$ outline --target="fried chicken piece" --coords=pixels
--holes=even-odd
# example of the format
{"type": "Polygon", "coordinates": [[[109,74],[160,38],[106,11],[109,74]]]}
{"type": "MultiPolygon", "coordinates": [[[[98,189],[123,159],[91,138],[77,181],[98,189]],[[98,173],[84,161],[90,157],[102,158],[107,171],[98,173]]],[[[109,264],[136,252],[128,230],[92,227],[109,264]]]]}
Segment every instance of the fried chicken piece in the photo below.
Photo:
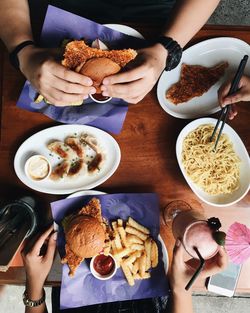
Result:
{"type": "Polygon", "coordinates": [[[202,95],[210,89],[224,74],[225,70],[228,66],[228,62],[223,62],[219,64],[212,67],[208,67],[197,65],[192,65],[182,64],[181,71],[181,75],[180,80],[169,88],[166,93],[166,99],[177,105],[177,104],[189,101],[190,100],[195,97],[198,97],[202,95]]]}
{"type": "Polygon", "coordinates": [[[70,268],[69,275],[71,277],[73,277],[77,268],[79,267],[80,263],[84,261],[84,258],[81,257],[76,255],[75,253],[71,251],[68,244],[66,242],[65,246],[65,250],[66,254],[65,255],[63,259],[62,257],[61,263],[64,264],[68,264],[69,270],[70,268]]]}
{"type": "Polygon", "coordinates": [[[92,198],[78,213],[78,215],[88,215],[96,218],[100,221],[99,222],[103,223],[101,208],[100,200],[96,198],[92,198]]]}
{"type": "Polygon", "coordinates": [[[137,53],[134,49],[114,50],[103,50],[95,48],[92,48],[85,44],[83,40],[78,41],[76,40],[68,43],[65,49],[64,58],[61,64],[74,71],[77,67],[77,72],[84,65],[87,60],[94,58],[109,58],[120,66],[123,67],[132,60],[136,57],[137,53]]]}

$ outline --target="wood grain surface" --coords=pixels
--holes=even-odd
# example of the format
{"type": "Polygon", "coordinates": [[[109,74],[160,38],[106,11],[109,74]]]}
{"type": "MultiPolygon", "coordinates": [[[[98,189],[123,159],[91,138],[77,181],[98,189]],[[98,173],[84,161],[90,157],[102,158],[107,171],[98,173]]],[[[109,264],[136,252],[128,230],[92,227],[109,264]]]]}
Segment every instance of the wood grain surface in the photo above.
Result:
{"type": "MultiPolygon", "coordinates": [[[[188,186],[178,166],[175,154],[175,145],[178,134],[181,130],[190,120],[177,119],[164,112],[158,103],[156,95],[156,87],[137,105],[130,105],[122,132],[115,137],[121,149],[121,163],[115,174],[97,189],[110,193],[123,192],[157,192],[160,198],[160,206],[162,210],[170,202],[177,199],[186,200],[192,207],[203,208],[207,217],[216,216],[220,218],[225,231],[235,221],[250,225],[250,193],[236,205],[226,208],[216,208],[203,203],[195,195],[188,186]]],[[[23,76],[12,68],[8,62],[8,55],[1,44],[0,62],[1,110],[0,175],[0,199],[7,200],[14,199],[22,194],[31,194],[38,199],[38,210],[40,226],[45,227],[51,219],[49,203],[64,197],[43,194],[30,190],[19,181],[14,172],[13,161],[15,153],[21,143],[31,135],[38,131],[59,124],[41,114],[28,112],[16,107],[16,103],[24,82],[23,76]]],[[[250,43],[250,27],[209,26],[202,29],[194,38],[189,45],[208,38],[223,36],[236,37],[250,43]]],[[[250,119],[250,103],[245,103],[238,106],[239,114],[230,124],[240,136],[248,151],[250,151],[249,123],[250,119]]],[[[0,273],[0,284],[23,284],[25,278],[23,268],[12,268],[6,273],[0,273]]],[[[250,292],[250,260],[243,267],[237,290],[239,292],[250,292]]],[[[161,217],[161,234],[168,250],[169,256],[171,262],[174,240],[172,236],[171,227],[164,225],[161,217]]],[[[59,268],[52,270],[48,280],[48,284],[58,284],[60,280],[59,268]]],[[[156,31],[153,27],[145,26],[138,29],[147,37],[153,37],[156,31]]],[[[203,280],[197,280],[194,287],[195,291],[202,291],[206,288],[203,280]]]]}

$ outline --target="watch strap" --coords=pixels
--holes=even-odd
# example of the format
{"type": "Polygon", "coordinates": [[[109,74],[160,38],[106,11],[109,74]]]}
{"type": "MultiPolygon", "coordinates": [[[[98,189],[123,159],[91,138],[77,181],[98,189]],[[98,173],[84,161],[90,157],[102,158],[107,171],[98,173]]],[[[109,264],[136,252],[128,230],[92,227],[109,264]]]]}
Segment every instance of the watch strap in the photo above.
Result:
{"type": "Polygon", "coordinates": [[[23,302],[25,306],[30,307],[36,307],[40,305],[45,302],[45,299],[46,297],[44,289],[43,290],[43,296],[38,300],[32,300],[28,298],[28,295],[26,290],[24,291],[23,296],[23,302]]]}
{"type": "Polygon", "coordinates": [[[33,41],[29,40],[26,41],[25,41],[16,46],[14,50],[9,54],[9,58],[10,62],[14,68],[15,67],[18,71],[20,63],[19,65],[18,53],[24,48],[29,45],[34,45],[36,44],[33,41]]]}
{"type": "Polygon", "coordinates": [[[182,54],[182,49],[178,42],[174,40],[170,37],[169,37],[162,36],[158,37],[156,42],[162,44],[167,51],[168,51],[168,55],[167,57],[165,70],[168,71],[169,71],[177,67],[181,60],[182,54]]]}

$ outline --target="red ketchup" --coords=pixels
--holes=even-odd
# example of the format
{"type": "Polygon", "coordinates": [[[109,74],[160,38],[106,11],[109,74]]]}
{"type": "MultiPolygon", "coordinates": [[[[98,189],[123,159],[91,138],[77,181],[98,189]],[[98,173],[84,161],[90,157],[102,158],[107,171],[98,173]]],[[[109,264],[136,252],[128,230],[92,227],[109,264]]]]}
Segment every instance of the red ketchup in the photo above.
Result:
{"type": "Polygon", "coordinates": [[[107,275],[113,270],[115,263],[114,265],[114,261],[111,256],[106,256],[103,254],[101,254],[95,257],[93,266],[96,272],[97,272],[101,275],[107,275]]]}
{"type": "Polygon", "coordinates": [[[110,98],[108,96],[104,96],[101,94],[93,94],[92,97],[97,100],[100,101],[104,101],[110,98]]]}

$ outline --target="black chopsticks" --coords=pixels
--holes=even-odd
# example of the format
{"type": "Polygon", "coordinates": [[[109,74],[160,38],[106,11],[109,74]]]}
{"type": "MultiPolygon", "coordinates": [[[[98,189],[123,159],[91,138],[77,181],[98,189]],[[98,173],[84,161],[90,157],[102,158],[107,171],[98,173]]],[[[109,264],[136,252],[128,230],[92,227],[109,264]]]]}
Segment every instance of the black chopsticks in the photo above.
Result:
{"type": "MultiPolygon", "coordinates": [[[[222,124],[214,146],[214,150],[215,152],[223,129],[228,116],[228,114],[231,108],[230,105],[226,105],[221,111],[220,117],[219,118],[213,131],[210,141],[212,141],[215,135],[221,121],[222,121],[222,124]]],[[[238,90],[238,86],[241,78],[244,72],[245,67],[248,59],[248,55],[245,55],[241,61],[238,68],[231,85],[228,95],[232,95],[234,93],[238,90]]]]}

